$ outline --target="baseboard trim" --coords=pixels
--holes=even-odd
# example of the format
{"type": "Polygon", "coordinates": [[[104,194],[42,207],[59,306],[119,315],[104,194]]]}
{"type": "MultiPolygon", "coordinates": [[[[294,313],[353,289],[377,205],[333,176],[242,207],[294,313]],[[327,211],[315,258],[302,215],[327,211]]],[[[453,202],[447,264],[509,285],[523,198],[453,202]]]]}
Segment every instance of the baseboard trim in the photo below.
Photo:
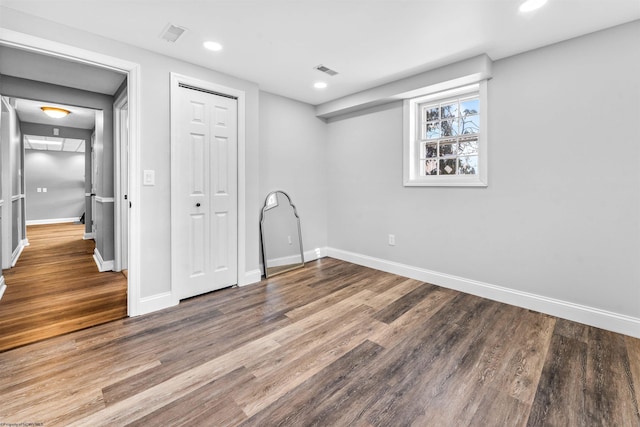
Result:
{"type": "Polygon", "coordinates": [[[316,248],[312,250],[306,251],[304,253],[304,258],[305,262],[309,262],[314,261],[321,258],[327,257],[327,247],[324,247],[320,248],[316,248]]]}
{"type": "Polygon", "coordinates": [[[93,258],[100,272],[108,271],[112,271],[114,268],[114,262],[115,261],[111,260],[104,261],[100,253],[97,248],[95,248],[93,258]]]}
{"type": "Polygon", "coordinates": [[[633,317],[592,307],[521,291],[511,289],[474,280],[420,268],[359,254],[328,247],[327,256],[334,258],[386,272],[414,279],[512,305],[528,309],[634,337],[640,338],[640,318],[633,317]]]}
{"type": "Polygon", "coordinates": [[[71,223],[78,222],[80,221],[80,217],[71,217],[67,218],[57,218],[49,219],[31,220],[27,220],[26,223],[27,226],[32,225],[41,225],[52,224],[71,223]]]}
{"type": "Polygon", "coordinates": [[[84,233],[83,238],[83,240],[94,240],[95,238],[95,233],[91,232],[92,233],[84,233]]]}
{"type": "Polygon", "coordinates": [[[246,271],[243,278],[238,280],[238,286],[246,286],[252,284],[254,284],[260,282],[262,278],[260,269],[256,269],[254,270],[246,271]]]}
{"type": "Polygon", "coordinates": [[[4,276],[0,276],[0,300],[1,300],[3,295],[5,292],[7,287],[5,281],[4,276]]]}
{"type": "Polygon", "coordinates": [[[19,258],[23,251],[26,246],[30,246],[27,239],[22,239],[24,240],[21,240],[17,247],[12,254],[11,259],[11,268],[15,267],[19,259],[19,258]]]}
{"type": "Polygon", "coordinates": [[[146,314],[167,308],[177,305],[179,301],[175,301],[170,291],[164,293],[158,294],[147,297],[140,298],[138,302],[136,312],[134,316],[142,315],[146,314]]]}

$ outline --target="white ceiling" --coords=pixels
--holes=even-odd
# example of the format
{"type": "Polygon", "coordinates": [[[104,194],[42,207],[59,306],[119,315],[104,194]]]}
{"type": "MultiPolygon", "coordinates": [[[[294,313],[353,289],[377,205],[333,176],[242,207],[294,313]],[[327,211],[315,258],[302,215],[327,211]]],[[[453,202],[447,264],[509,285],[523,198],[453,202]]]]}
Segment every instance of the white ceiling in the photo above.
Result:
{"type": "Polygon", "coordinates": [[[37,101],[22,99],[16,99],[15,103],[15,107],[18,116],[21,122],[77,128],[84,129],[93,129],[95,125],[95,110],[85,108],[54,103],[37,101]],[[62,108],[72,112],[64,118],[55,119],[48,116],[40,109],[44,106],[62,108]]]}
{"type": "Polygon", "coordinates": [[[30,150],[58,151],[71,152],[85,152],[85,141],[81,139],[62,138],[52,137],[46,137],[34,135],[24,135],[25,149],[30,150]]]}
{"type": "Polygon", "coordinates": [[[495,60],[640,18],[640,0],[549,0],[545,7],[526,16],[518,12],[519,0],[128,0],[0,0],[1,5],[223,72],[258,83],[262,89],[316,105],[455,61],[486,53],[495,60]],[[168,23],[184,27],[188,30],[174,45],[158,37],[168,23]],[[225,48],[220,52],[204,51],[201,43],[208,39],[219,41],[225,48]],[[319,63],[340,72],[337,76],[329,77],[313,69],[319,63]],[[317,80],[325,80],[330,86],[318,91],[311,86],[317,80]]]}

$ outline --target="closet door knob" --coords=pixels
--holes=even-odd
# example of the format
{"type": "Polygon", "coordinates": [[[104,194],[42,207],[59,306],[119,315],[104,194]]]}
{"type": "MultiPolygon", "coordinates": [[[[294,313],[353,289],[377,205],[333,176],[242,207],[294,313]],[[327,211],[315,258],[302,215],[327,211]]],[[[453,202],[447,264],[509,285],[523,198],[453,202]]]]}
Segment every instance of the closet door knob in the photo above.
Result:
{"type": "Polygon", "coordinates": [[[200,202],[196,203],[196,207],[200,207],[202,205],[199,203],[200,202]]]}

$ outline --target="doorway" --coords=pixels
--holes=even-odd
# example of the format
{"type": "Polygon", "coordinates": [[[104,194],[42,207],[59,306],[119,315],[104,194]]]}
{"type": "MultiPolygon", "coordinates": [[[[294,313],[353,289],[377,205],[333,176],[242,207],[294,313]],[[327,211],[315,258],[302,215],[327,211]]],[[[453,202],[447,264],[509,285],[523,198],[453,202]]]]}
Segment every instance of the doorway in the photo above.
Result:
{"type": "MultiPolygon", "coordinates": [[[[88,51],[71,46],[57,43],[13,31],[4,31],[0,40],[0,45],[18,49],[24,51],[86,66],[123,73],[127,80],[127,86],[125,90],[128,98],[127,109],[129,114],[128,129],[129,189],[127,196],[133,203],[129,211],[128,222],[131,232],[128,239],[128,246],[127,251],[131,260],[127,265],[128,271],[127,312],[129,316],[140,314],[146,310],[140,306],[139,272],[137,267],[140,254],[138,207],[135,202],[139,194],[137,174],[139,163],[138,157],[139,133],[139,65],[131,62],[88,51]]],[[[120,223],[120,216],[116,213],[112,221],[120,223]]],[[[108,203],[113,203],[113,199],[101,201],[108,203]]]]}

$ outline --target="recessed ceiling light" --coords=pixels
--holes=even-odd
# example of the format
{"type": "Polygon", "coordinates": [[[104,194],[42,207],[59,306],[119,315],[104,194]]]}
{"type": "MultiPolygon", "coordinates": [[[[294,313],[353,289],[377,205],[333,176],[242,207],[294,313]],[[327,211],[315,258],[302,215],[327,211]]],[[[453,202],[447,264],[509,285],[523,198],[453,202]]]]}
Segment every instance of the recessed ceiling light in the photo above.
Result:
{"type": "Polygon", "coordinates": [[[323,82],[319,81],[321,82],[318,82],[314,83],[314,87],[317,89],[323,89],[327,87],[327,83],[323,82]]]}
{"type": "Polygon", "coordinates": [[[543,6],[547,1],[548,0],[526,0],[519,8],[520,12],[529,12],[537,9],[543,6]]]}
{"type": "Polygon", "coordinates": [[[52,107],[48,107],[44,106],[46,107],[41,107],[41,109],[44,113],[50,117],[55,118],[62,118],[70,114],[70,111],[60,108],[52,107]]]}
{"type": "Polygon", "coordinates": [[[212,41],[207,41],[202,45],[207,49],[213,51],[218,51],[222,50],[222,45],[219,43],[212,41]]]}

